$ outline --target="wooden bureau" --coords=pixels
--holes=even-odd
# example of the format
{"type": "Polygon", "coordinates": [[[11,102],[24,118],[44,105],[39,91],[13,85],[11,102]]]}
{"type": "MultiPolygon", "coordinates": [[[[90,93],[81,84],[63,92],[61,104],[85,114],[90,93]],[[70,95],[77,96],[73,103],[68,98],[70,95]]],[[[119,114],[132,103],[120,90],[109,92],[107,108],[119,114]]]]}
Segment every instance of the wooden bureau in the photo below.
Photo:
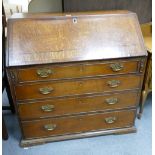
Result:
{"type": "Polygon", "coordinates": [[[128,11],[109,11],[105,12],[90,12],[80,13],[58,14],[14,14],[8,21],[8,48],[6,60],[7,73],[14,102],[18,116],[22,135],[21,146],[25,147],[48,142],[55,141],[109,134],[115,134],[135,132],[134,124],[140,97],[147,55],[136,14],[128,11]]]}

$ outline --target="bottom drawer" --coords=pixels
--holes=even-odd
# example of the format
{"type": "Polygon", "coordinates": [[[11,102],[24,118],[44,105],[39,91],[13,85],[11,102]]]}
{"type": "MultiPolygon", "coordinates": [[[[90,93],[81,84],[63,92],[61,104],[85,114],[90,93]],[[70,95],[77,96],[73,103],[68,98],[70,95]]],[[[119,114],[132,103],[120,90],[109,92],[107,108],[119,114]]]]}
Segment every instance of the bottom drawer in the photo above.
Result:
{"type": "Polygon", "coordinates": [[[32,121],[22,122],[23,132],[24,139],[38,138],[43,137],[54,136],[71,134],[78,133],[94,131],[101,130],[113,129],[125,127],[130,127],[134,125],[134,122],[136,110],[126,110],[122,111],[118,111],[105,113],[96,113],[84,115],[76,116],[74,116],[54,118],[45,119],[32,121]]]}

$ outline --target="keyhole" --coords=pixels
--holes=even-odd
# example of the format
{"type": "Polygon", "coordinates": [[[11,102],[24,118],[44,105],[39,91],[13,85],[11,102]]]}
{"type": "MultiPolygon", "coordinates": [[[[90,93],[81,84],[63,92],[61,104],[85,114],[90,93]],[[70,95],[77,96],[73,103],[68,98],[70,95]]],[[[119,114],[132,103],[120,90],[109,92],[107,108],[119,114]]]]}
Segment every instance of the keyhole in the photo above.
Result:
{"type": "Polygon", "coordinates": [[[79,85],[81,88],[83,86],[83,82],[80,82],[79,85]]]}
{"type": "Polygon", "coordinates": [[[75,16],[73,19],[73,23],[77,23],[77,18],[75,16]]]}
{"type": "Polygon", "coordinates": [[[79,103],[82,104],[84,102],[81,100],[79,100],[79,103]]]}

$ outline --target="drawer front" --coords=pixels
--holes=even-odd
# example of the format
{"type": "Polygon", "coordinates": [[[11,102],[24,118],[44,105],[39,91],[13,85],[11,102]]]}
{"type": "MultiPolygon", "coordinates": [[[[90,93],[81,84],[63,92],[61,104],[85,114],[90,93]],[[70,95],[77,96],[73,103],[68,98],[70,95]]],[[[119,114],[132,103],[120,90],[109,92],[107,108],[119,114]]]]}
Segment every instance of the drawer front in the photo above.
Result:
{"type": "Polygon", "coordinates": [[[73,78],[87,77],[90,76],[107,75],[123,73],[134,73],[138,71],[138,60],[136,61],[125,61],[127,62],[120,61],[116,61],[109,63],[100,63],[88,64],[84,63],[82,64],[68,65],[62,66],[64,65],[54,66],[43,67],[24,69],[19,69],[18,72],[18,78],[19,82],[34,81],[46,80],[53,79],[73,78]]]}
{"type": "Polygon", "coordinates": [[[134,107],[138,104],[139,92],[134,91],[130,91],[128,92],[118,93],[114,93],[106,95],[91,96],[83,97],[78,97],[62,99],[55,99],[42,102],[38,102],[30,103],[19,104],[18,107],[19,115],[21,120],[35,119],[39,118],[52,117],[64,115],[75,114],[88,112],[95,111],[101,111],[114,109],[118,109],[130,107],[134,107]]]}
{"type": "Polygon", "coordinates": [[[97,93],[107,92],[121,90],[129,89],[140,88],[141,84],[141,76],[135,75],[131,75],[127,76],[117,76],[105,78],[101,78],[85,79],[79,80],[73,81],[75,80],[69,81],[69,80],[57,82],[45,82],[32,84],[18,85],[15,87],[16,95],[17,100],[34,99],[39,99],[51,97],[67,96],[74,95],[97,93]]]}
{"type": "Polygon", "coordinates": [[[46,119],[35,121],[30,121],[21,123],[22,125],[23,130],[24,138],[28,139],[29,138],[35,138],[53,136],[71,134],[94,131],[101,130],[114,129],[116,128],[129,127],[133,126],[134,122],[135,114],[136,110],[132,110],[128,111],[124,111],[107,113],[93,114],[84,115],[80,116],[76,116],[59,118],[54,118],[46,119]]]}

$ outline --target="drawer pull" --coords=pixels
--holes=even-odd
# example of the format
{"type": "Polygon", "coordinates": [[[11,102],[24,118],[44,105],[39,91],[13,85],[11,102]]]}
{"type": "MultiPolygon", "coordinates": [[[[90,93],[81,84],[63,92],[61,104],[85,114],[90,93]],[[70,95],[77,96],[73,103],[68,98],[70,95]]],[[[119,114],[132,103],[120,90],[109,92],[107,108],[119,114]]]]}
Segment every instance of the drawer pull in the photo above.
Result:
{"type": "Polygon", "coordinates": [[[48,77],[51,73],[52,75],[52,70],[50,69],[38,69],[37,71],[37,75],[43,78],[44,78],[48,77]]]}
{"type": "Polygon", "coordinates": [[[110,80],[112,81],[108,81],[107,84],[112,88],[118,87],[120,83],[120,81],[118,80],[110,80]]]}
{"type": "Polygon", "coordinates": [[[46,124],[48,125],[44,125],[44,129],[48,131],[52,131],[56,128],[56,124],[46,124]]]}
{"type": "Polygon", "coordinates": [[[108,124],[112,124],[113,123],[117,120],[116,117],[107,117],[106,119],[105,117],[105,122],[108,124]]]}
{"type": "Polygon", "coordinates": [[[121,71],[123,69],[123,65],[119,63],[115,63],[110,65],[111,69],[115,72],[121,71]]]}
{"type": "Polygon", "coordinates": [[[43,105],[42,107],[41,105],[41,109],[45,112],[49,112],[53,111],[55,107],[53,106],[55,105],[43,105]]]}
{"type": "Polygon", "coordinates": [[[107,104],[112,105],[117,103],[118,101],[118,99],[116,98],[110,98],[105,100],[107,104]]]}
{"type": "Polygon", "coordinates": [[[44,95],[45,95],[49,94],[55,89],[46,87],[44,88],[39,88],[39,92],[44,95]]]}

